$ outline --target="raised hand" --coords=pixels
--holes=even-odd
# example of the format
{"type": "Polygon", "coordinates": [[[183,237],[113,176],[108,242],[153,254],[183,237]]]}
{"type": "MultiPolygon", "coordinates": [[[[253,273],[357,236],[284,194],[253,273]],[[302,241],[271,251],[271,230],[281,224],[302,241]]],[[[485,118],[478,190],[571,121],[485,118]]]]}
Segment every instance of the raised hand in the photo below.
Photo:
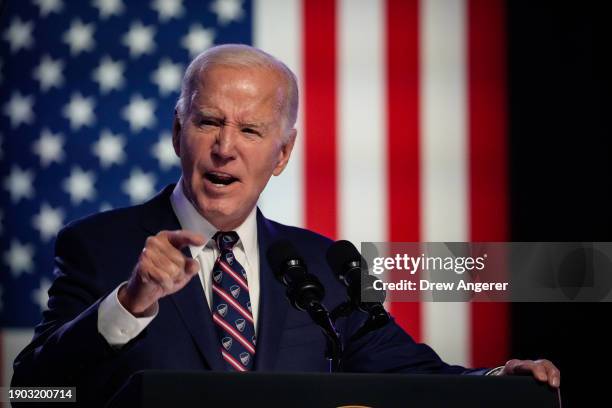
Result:
{"type": "Polygon", "coordinates": [[[129,312],[138,317],[150,314],[159,299],[182,289],[199,271],[199,265],[196,260],[186,257],[180,250],[189,245],[205,245],[205,239],[201,235],[185,230],[176,231],[161,231],[157,235],[148,237],[137,263],[127,284],[121,288],[118,294],[119,301],[129,312]]]}

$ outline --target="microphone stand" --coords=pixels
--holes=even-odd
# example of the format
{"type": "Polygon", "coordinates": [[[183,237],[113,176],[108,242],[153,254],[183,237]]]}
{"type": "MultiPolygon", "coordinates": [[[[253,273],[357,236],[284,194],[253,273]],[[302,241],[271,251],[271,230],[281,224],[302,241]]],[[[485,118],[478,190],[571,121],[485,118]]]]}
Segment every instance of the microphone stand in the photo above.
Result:
{"type": "Polygon", "coordinates": [[[329,313],[325,306],[320,303],[315,301],[310,303],[306,309],[308,313],[316,324],[322,329],[327,341],[326,354],[325,356],[328,362],[328,369],[330,373],[341,371],[341,361],[343,349],[342,343],[338,332],[333,323],[329,313]]]}
{"type": "Polygon", "coordinates": [[[388,313],[384,309],[383,305],[379,303],[374,305],[376,306],[368,308],[368,318],[364,324],[351,336],[350,341],[355,341],[369,333],[378,329],[382,327],[388,323],[390,319],[388,313]]]}
{"type": "Polygon", "coordinates": [[[336,307],[330,314],[331,321],[335,323],[338,318],[345,317],[347,317],[356,309],[352,302],[348,301],[346,301],[336,307]]]}
{"type": "Polygon", "coordinates": [[[343,348],[341,339],[328,310],[321,302],[325,294],[325,289],[316,276],[308,273],[305,263],[299,256],[289,240],[280,240],[271,246],[267,253],[268,259],[278,280],[286,287],[286,296],[292,306],[298,310],[307,312],[315,323],[320,327],[326,338],[327,345],[325,355],[330,373],[340,371],[343,348]]]}
{"type": "MultiPolygon", "coordinates": [[[[366,262],[352,243],[340,240],[329,246],[326,256],[329,265],[339,280],[346,286],[348,299],[333,310],[331,316],[334,323],[339,317],[347,317],[355,311],[366,313],[368,318],[348,341],[354,341],[373,331],[382,327],[390,321],[390,317],[382,305],[385,298],[385,293],[377,293],[373,287],[374,279],[367,273],[368,269],[366,262]],[[363,293],[370,296],[364,296],[375,301],[365,302],[361,301],[363,293]]],[[[376,248],[368,251],[377,253],[376,248]]]]}
{"type": "Polygon", "coordinates": [[[338,318],[347,317],[355,311],[359,311],[368,315],[368,319],[364,323],[351,337],[349,341],[354,341],[362,337],[370,332],[378,329],[384,326],[390,320],[388,315],[381,303],[374,303],[364,302],[357,305],[352,301],[348,300],[339,305],[330,313],[330,317],[334,325],[338,318]]]}
{"type": "Polygon", "coordinates": [[[343,350],[342,341],[328,310],[321,302],[324,294],[324,290],[321,284],[315,276],[308,273],[304,273],[289,281],[285,281],[287,288],[286,295],[292,305],[299,310],[306,311],[312,319],[321,329],[326,338],[327,346],[325,356],[328,362],[328,369],[330,373],[341,371],[341,361],[343,350]]]}

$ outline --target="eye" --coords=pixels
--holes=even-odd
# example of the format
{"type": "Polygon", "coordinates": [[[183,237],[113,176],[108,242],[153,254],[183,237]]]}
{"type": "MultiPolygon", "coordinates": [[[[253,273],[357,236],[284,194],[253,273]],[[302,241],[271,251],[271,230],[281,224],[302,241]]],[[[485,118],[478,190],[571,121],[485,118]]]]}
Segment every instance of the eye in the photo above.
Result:
{"type": "Polygon", "coordinates": [[[212,119],[208,118],[204,118],[200,120],[199,125],[202,126],[219,126],[219,121],[212,119]]]}
{"type": "Polygon", "coordinates": [[[256,130],[252,128],[248,127],[244,127],[240,130],[244,133],[246,133],[256,135],[260,135],[260,133],[256,130]]]}

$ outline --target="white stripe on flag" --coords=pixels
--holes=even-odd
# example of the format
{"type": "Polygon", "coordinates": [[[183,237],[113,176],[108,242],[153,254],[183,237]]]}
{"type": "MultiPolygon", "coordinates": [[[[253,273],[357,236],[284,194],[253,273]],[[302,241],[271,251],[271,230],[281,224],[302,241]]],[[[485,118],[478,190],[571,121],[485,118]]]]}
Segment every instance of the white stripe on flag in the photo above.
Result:
{"type": "Polygon", "coordinates": [[[8,386],[12,377],[13,372],[12,365],[15,358],[20,351],[31,341],[33,334],[33,329],[29,328],[25,329],[9,329],[5,328],[0,331],[2,349],[0,351],[2,353],[0,361],[2,361],[2,369],[0,386],[8,386]]]}
{"type": "MultiPolygon", "coordinates": [[[[301,0],[256,0],[253,5],[254,45],[273,55],[286,64],[297,76],[299,85],[302,85],[302,17],[301,12],[302,4],[301,0]]],[[[261,196],[259,202],[260,207],[265,214],[282,223],[298,226],[303,226],[304,222],[303,172],[303,144],[304,139],[301,115],[298,115],[297,127],[298,135],[288,166],[278,178],[273,176],[261,196]]]]}
{"type": "MultiPolygon", "coordinates": [[[[468,237],[467,226],[468,209],[467,196],[467,160],[466,55],[466,16],[467,12],[465,0],[421,0],[421,57],[422,126],[421,130],[422,184],[421,201],[422,215],[422,241],[466,241],[468,237]]],[[[469,360],[469,304],[461,303],[424,302],[422,310],[424,340],[438,352],[445,361],[456,364],[467,364],[469,360]]]]}
{"type": "Polygon", "coordinates": [[[383,2],[379,0],[340,0],[338,4],[338,49],[337,60],[338,66],[338,111],[339,209],[339,238],[348,239],[358,246],[363,241],[384,241],[387,235],[386,222],[386,137],[384,53],[384,15],[383,2]]]}

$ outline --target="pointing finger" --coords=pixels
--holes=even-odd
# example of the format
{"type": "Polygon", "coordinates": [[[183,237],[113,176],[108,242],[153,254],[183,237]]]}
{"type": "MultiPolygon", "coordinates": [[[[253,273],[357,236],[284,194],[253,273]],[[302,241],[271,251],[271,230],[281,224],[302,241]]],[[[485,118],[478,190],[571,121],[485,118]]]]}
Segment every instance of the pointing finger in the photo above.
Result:
{"type": "Polygon", "coordinates": [[[200,264],[195,260],[190,258],[186,260],[185,271],[187,275],[194,275],[199,272],[200,268],[200,264]]]}
{"type": "Polygon", "coordinates": [[[206,242],[203,236],[199,234],[186,230],[178,230],[174,231],[168,231],[168,234],[166,236],[171,245],[178,249],[180,249],[189,245],[200,246],[205,244],[206,242]]]}

